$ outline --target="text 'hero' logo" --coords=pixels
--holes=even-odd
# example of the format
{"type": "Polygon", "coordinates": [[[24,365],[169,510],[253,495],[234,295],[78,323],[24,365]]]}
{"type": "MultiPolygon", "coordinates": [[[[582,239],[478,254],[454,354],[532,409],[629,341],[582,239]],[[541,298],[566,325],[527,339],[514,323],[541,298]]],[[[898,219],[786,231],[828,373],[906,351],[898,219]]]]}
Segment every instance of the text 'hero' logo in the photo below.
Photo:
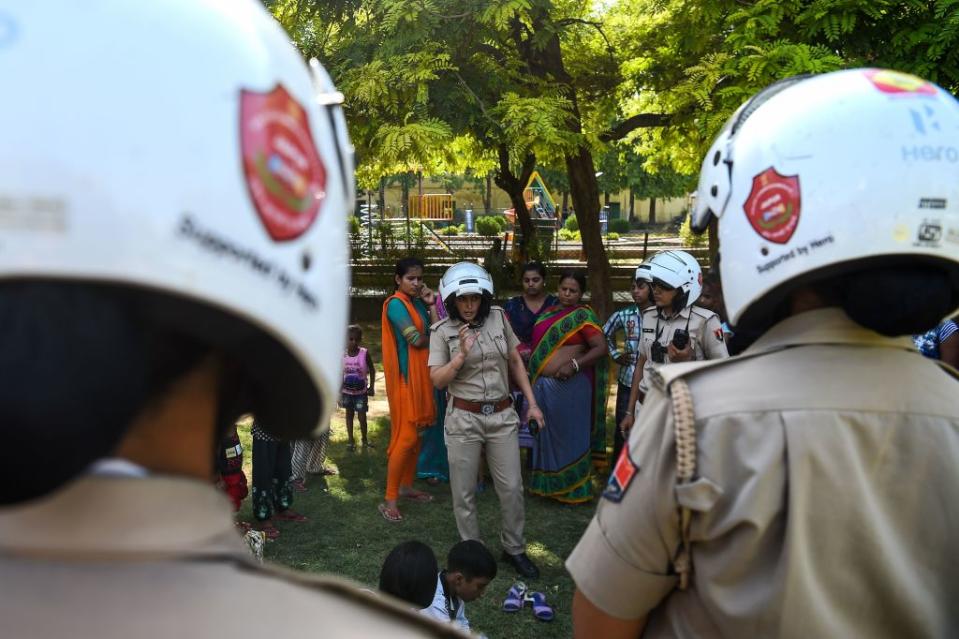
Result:
{"type": "Polygon", "coordinates": [[[313,142],[306,110],[279,84],[269,94],[244,90],[241,94],[240,119],[243,168],[251,197],[269,235],[275,241],[291,240],[303,234],[315,221],[326,193],[326,170],[313,142]]]}
{"type": "Polygon", "coordinates": [[[800,185],[798,176],[782,176],[771,166],[764,171],[753,178],[752,189],[743,206],[746,216],[756,232],[768,241],[784,245],[792,236],[798,224],[801,207],[800,185]]]}

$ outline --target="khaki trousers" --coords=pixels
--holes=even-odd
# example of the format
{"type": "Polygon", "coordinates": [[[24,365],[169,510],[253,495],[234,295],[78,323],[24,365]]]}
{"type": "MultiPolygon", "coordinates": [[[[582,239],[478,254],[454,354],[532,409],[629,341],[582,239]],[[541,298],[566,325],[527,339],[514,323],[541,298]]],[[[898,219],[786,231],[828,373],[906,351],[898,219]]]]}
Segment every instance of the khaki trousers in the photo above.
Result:
{"type": "Polygon", "coordinates": [[[450,470],[450,480],[455,518],[461,539],[481,540],[475,492],[481,453],[485,445],[487,461],[501,508],[502,519],[501,542],[503,550],[510,554],[525,553],[525,541],[523,535],[525,520],[524,497],[518,441],[518,417],[513,407],[488,416],[454,408],[450,401],[444,427],[450,470]]]}

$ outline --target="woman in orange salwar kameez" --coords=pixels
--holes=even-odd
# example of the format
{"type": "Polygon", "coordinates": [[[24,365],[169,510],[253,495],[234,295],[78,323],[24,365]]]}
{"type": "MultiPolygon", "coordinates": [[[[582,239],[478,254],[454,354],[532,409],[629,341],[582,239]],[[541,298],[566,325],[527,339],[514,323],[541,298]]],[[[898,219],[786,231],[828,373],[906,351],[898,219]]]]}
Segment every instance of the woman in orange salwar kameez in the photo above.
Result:
{"type": "Polygon", "coordinates": [[[435,300],[433,292],[423,284],[423,264],[417,258],[405,258],[397,263],[395,273],[396,292],[384,302],[382,317],[382,340],[383,362],[391,421],[391,437],[387,451],[388,465],[385,501],[378,506],[382,516],[390,521],[400,521],[402,517],[397,505],[398,496],[425,503],[433,500],[428,493],[413,489],[412,485],[415,475],[420,442],[418,429],[431,425],[435,417],[433,389],[427,364],[429,349],[429,323],[436,321],[435,300]]]}

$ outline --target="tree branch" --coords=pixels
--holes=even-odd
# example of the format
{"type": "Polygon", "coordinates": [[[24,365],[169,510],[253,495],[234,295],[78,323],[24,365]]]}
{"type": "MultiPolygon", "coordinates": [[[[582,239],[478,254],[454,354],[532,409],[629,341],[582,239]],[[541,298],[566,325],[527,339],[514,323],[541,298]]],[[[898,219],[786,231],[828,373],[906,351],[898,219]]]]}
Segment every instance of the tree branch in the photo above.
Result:
{"type": "Polygon", "coordinates": [[[669,114],[655,114],[647,113],[634,115],[619,123],[603,134],[599,136],[601,141],[606,142],[616,141],[621,139],[634,130],[640,128],[652,128],[669,126],[673,116],[669,114]]]}

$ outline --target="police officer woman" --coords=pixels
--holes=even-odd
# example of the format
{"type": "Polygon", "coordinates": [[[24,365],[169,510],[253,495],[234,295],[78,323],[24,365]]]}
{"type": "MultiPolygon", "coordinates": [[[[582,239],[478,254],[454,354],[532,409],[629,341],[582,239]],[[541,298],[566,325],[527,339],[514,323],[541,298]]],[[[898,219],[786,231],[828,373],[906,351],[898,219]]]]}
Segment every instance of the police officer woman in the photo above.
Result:
{"type": "Polygon", "coordinates": [[[955,635],[959,622],[959,563],[953,534],[959,527],[959,409],[955,372],[921,356],[906,336],[932,327],[959,304],[959,179],[947,154],[959,148],[959,104],[949,92],[913,76],[876,68],[786,79],[757,94],[731,118],[704,159],[692,226],[700,232],[717,219],[724,296],[731,323],[758,331],[760,337],[737,358],[660,367],[653,372],[648,398],[592,523],[566,563],[577,585],[573,608],[576,637],[939,637],[955,635]]]}
{"type": "Polygon", "coordinates": [[[644,272],[651,283],[654,305],[644,311],[642,317],[642,332],[639,345],[639,357],[634,371],[627,408],[619,429],[626,434],[634,423],[637,404],[643,402],[653,369],[661,364],[700,360],[728,358],[721,321],[716,313],[695,305],[702,291],[702,272],[698,261],[686,251],[660,251],[637,269],[637,273],[644,272]]]}
{"type": "Polygon", "coordinates": [[[258,1],[178,0],[150,3],[105,0],[95,3],[5,3],[0,12],[0,73],[6,90],[25,99],[0,101],[0,442],[0,637],[232,637],[291,636],[304,633],[304,619],[322,619],[324,637],[451,636],[451,631],[334,579],[300,574],[256,563],[234,529],[230,503],[212,484],[216,446],[244,412],[251,412],[279,438],[300,439],[321,434],[335,405],[346,324],[349,275],[345,215],[353,206],[353,168],[340,95],[318,63],[311,73],[281,28],[258,1]]]}
{"type": "Polygon", "coordinates": [[[492,305],[493,284],[488,272],[474,263],[462,262],[449,268],[442,278],[440,289],[449,316],[432,326],[429,358],[430,376],[435,387],[448,390],[449,398],[445,427],[455,519],[462,539],[481,539],[475,497],[476,480],[481,454],[484,449],[502,512],[501,542],[504,557],[523,577],[536,578],[540,572],[525,553],[524,526],[525,512],[518,440],[519,419],[510,397],[509,376],[510,372],[529,404],[528,418],[545,428],[543,415],[533,395],[523,361],[517,350],[519,343],[502,309],[492,305]]]}

